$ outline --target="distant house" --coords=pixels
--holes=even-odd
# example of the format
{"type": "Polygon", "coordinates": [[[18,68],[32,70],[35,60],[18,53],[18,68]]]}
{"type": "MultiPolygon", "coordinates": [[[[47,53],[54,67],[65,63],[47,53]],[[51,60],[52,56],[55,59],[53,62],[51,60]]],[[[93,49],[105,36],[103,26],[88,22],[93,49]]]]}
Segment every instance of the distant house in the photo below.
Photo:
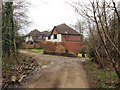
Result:
{"type": "Polygon", "coordinates": [[[36,29],[32,31],[25,36],[25,44],[27,48],[31,47],[29,48],[34,48],[39,45],[37,44],[42,41],[45,41],[46,37],[47,37],[49,32],[47,31],[45,31],[41,32],[36,29]]]}
{"type": "Polygon", "coordinates": [[[72,29],[72,28],[65,24],[60,24],[62,25],[54,26],[54,27],[51,32],[49,36],[47,38],[46,36],[46,41],[57,42],[63,42],[68,50],[71,52],[79,52],[81,48],[82,44],[81,40],[81,36],[80,33],[79,33],[76,31],[72,29]]]}
{"type": "Polygon", "coordinates": [[[31,44],[33,44],[30,42],[35,42],[44,41],[45,40],[47,35],[48,35],[48,31],[45,31],[41,32],[36,29],[32,31],[25,36],[25,42],[31,44]]]}

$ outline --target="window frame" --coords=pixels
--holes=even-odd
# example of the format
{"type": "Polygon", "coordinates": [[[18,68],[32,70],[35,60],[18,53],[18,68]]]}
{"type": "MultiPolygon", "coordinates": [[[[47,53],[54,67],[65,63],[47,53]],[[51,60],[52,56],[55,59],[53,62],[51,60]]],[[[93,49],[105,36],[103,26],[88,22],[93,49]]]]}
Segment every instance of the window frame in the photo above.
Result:
{"type": "Polygon", "coordinates": [[[53,34],[53,39],[57,39],[57,34],[53,34]]]}

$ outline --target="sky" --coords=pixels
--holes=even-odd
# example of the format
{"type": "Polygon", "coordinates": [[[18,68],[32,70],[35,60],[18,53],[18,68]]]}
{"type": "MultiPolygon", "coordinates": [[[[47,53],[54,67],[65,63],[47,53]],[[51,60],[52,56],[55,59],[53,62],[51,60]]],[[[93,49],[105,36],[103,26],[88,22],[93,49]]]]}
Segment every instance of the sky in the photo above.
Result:
{"type": "Polygon", "coordinates": [[[73,8],[74,7],[72,7],[68,4],[65,2],[70,2],[70,0],[29,0],[31,4],[31,6],[27,9],[29,10],[28,17],[29,15],[29,20],[32,21],[32,25],[31,23],[30,25],[27,29],[27,32],[32,31],[30,30],[38,29],[39,31],[52,30],[53,27],[60,24],[65,23],[68,25],[73,24],[75,24],[77,21],[77,16],[73,8]]]}
{"type": "MultiPolygon", "coordinates": [[[[69,3],[71,3],[71,1],[75,1],[74,2],[78,1],[82,3],[87,3],[90,1],[88,0],[26,0],[31,3],[31,4],[28,9],[29,11],[28,13],[29,21],[33,21],[32,22],[28,27],[25,33],[28,33],[33,30],[36,29],[40,31],[44,31],[48,30],[48,31],[52,30],[54,26],[61,25],[59,24],[65,23],[70,26],[71,25],[75,25],[75,24],[79,18],[80,20],[81,18],[77,13],[76,14],[74,10],[73,7],[68,4],[69,3]],[[67,3],[65,2],[69,2],[67,3]]],[[[115,0],[118,1],[120,0],[115,0]]],[[[103,0],[99,0],[101,1],[103,0]]]]}

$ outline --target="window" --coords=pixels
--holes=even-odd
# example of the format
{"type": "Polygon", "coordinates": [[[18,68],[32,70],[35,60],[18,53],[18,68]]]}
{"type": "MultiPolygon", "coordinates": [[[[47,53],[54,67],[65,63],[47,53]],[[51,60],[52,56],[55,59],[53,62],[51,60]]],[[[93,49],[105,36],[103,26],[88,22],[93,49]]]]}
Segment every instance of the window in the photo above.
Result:
{"type": "Polygon", "coordinates": [[[34,43],[32,41],[28,41],[27,44],[32,45],[34,43]]]}
{"type": "Polygon", "coordinates": [[[38,39],[39,39],[43,38],[42,37],[40,34],[38,37],[37,35],[38,39]]]}
{"type": "Polygon", "coordinates": [[[57,34],[54,34],[54,35],[53,39],[57,39],[57,34]]]}
{"type": "Polygon", "coordinates": [[[48,35],[48,39],[51,39],[50,35],[49,37],[48,35]]]}
{"type": "Polygon", "coordinates": [[[30,45],[34,44],[32,43],[34,42],[30,42],[30,45]]]}
{"type": "Polygon", "coordinates": [[[43,40],[45,37],[46,36],[42,36],[43,40]]]}

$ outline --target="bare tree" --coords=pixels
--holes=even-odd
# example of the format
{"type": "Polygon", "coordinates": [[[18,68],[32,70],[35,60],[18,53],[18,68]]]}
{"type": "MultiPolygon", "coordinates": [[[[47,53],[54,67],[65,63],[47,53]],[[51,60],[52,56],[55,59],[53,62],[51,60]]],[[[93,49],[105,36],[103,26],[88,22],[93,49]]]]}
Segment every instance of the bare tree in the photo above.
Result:
{"type": "MultiPolygon", "coordinates": [[[[120,66],[119,58],[115,58],[120,55],[120,49],[118,49],[118,44],[117,37],[112,37],[112,32],[113,30],[116,35],[117,35],[117,31],[116,33],[115,29],[111,29],[110,23],[114,18],[114,13],[115,11],[118,20],[119,22],[119,14],[117,10],[116,5],[114,1],[112,1],[113,5],[112,6],[111,2],[109,3],[104,0],[102,1],[104,2],[100,2],[97,0],[93,0],[92,2],[91,0],[89,6],[87,6],[78,2],[73,4],[72,6],[73,6],[78,13],[80,15],[88,21],[88,28],[90,31],[90,33],[91,39],[89,43],[91,43],[90,47],[91,46],[92,49],[93,47],[93,49],[98,60],[96,60],[100,63],[98,64],[103,64],[104,66],[104,62],[101,63],[102,59],[102,57],[105,58],[105,54],[107,58],[112,65],[112,66],[116,72],[118,76],[119,80],[119,85],[120,83],[120,75],[119,64],[120,66]],[[98,39],[95,39],[95,35],[97,35],[98,39]],[[98,45],[99,42],[102,45],[98,45]],[[92,24],[92,29],[91,27],[92,24]],[[116,53],[118,54],[113,54],[116,53]],[[94,34],[95,33],[97,34],[94,34]]],[[[119,37],[119,34],[118,35],[119,37]]]]}
{"type": "Polygon", "coordinates": [[[30,3],[25,0],[21,0],[19,1],[14,3],[14,13],[13,11],[14,17],[14,22],[16,23],[15,27],[18,31],[19,30],[26,28],[31,22],[27,19],[29,18],[27,14],[28,10],[28,8],[30,5],[30,3]]]}

